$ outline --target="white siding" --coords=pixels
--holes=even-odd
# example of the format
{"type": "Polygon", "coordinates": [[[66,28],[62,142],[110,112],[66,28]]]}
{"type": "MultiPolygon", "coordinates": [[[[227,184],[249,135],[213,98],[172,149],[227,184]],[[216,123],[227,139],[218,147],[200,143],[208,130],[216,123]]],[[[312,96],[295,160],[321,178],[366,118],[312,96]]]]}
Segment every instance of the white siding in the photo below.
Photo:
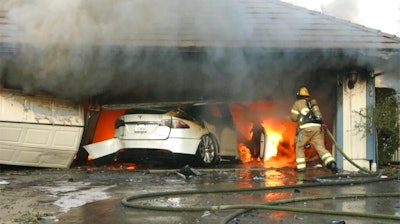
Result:
{"type": "MultiPolygon", "coordinates": [[[[362,167],[369,169],[369,161],[365,158],[367,158],[366,151],[366,140],[365,133],[355,126],[362,124],[365,120],[358,114],[354,112],[359,111],[365,111],[367,102],[366,101],[366,81],[358,81],[352,90],[347,87],[347,79],[344,83],[343,94],[343,150],[345,154],[349,157],[357,164],[362,167]]],[[[345,160],[343,162],[343,169],[355,171],[357,169],[351,164],[345,160]]]]}

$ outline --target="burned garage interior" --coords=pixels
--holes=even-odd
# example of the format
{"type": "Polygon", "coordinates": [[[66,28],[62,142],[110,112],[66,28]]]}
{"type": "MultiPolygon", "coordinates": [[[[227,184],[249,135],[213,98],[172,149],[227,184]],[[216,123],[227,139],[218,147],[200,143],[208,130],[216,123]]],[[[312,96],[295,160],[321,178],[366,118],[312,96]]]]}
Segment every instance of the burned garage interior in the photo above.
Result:
{"type": "Polygon", "coordinates": [[[0,0],[0,223],[279,223],[396,223],[400,220],[399,191],[400,136],[399,131],[399,92],[389,83],[400,83],[400,37],[277,0],[69,0],[0,0]],[[299,97],[311,97],[306,108],[319,116],[315,131],[324,141],[299,141],[298,136],[302,136],[299,120],[304,111],[293,109],[299,97]],[[305,158],[299,158],[298,151],[305,152],[305,158]],[[329,151],[322,156],[321,147],[329,151]]]}
{"type": "MultiPolygon", "coordinates": [[[[275,149],[267,149],[268,158],[261,159],[266,167],[294,167],[294,139],[296,124],[289,119],[290,108],[299,87],[306,86],[318,101],[326,123],[340,146],[353,160],[370,170],[376,169],[378,160],[377,151],[376,130],[368,125],[371,121],[362,111],[376,103],[376,79],[384,78],[389,74],[399,75],[399,61],[400,39],[395,36],[275,0],[267,1],[255,0],[227,2],[192,1],[184,2],[173,0],[150,7],[143,1],[121,1],[111,7],[103,7],[103,2],[87,1],[70,6],[76,15],[65,20],[55,16],[62,10],[55,8],[45,15],[39,11],[42,3],[27,5],[17,1],[4,5],[0,14],[1,24],[0,49],[1,54],[2,110],[2,134],[11,129],[8,123],[39,123],[71,126],[74,130],[58,137],[57,130],[49,131],[41,143],[32,140],[32,144],[18,140],[21,133],[29,133],[23,127],[13,135],[5,135],[1,149],[8,157],[1,159],[2,163],[14,165],[69,167],[89,164],[91,158],[84,146],[114,139],[115,121],[129,109],[178,107],[189,105],[228,105],[236,132],[231,138],[236,144],[240,161],[245,162],[253,159],[248,144],[251,139],[251,129],[254,121],[266,131],[267,142],[275,149]],[[72,150],[57,159],[57,152],[52,149],[51,156],[34,148],[50,137],[55,139],[71,137],[74,143],[60,142],[60,149],[64,143],[72,150]],[[52,99],[35,102],[35,96],[48,96],[52,99]],[[20,109],[25,110],[29,115],[15,113],[20,109]],[[54,164],[50,160],[67,161],[54,164]],[[178,14],[175,10],[178,4],[181,9],[178,14]],[[10,144],[16,146],[20,150],[11,149],[10,144]],[[45,118],[37,118],[43,111],[45,118]],[[370,127],[360,131],[356,127],[370,127]],[[138,10],[131,13],[129,7],[138,10]],[[42,163],[44,157],[49,161],[42,163]]],[[[326,145],[334,154],[341,169],[354,169],[335,148],[335,144],[327,138],[326,145]]],[[[316,152],[310,149],[307,156],[318,161],[316,152]]],[[[42,133],[37,131],[30,137],[37,138],[42,133]]]]}

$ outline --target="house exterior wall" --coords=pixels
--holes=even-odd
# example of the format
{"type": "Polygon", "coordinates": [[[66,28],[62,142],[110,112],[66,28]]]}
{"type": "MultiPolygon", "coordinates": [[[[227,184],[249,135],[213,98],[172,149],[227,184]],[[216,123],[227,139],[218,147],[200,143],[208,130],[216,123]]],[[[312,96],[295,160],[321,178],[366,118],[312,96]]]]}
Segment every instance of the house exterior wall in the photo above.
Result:
{"type": "MultiPolygon", "coordinates": [[[[369,170],[376,170],[375,136],[375,132],[372,127],[368,118],[366,108],[375,103],[375,99],[374,84],[373,80],[359,78],[352,88],[348,86],[349,78],[347,77],[342,77],[342,81],[343,85],[339,86],[338,97],[337,130],[336,134],[338,143],[341,147],[344,153],[354,162],[359,166],[369,170]],[[363,115],[359,115],[360,111],[363,115]]],[[[343,157],[340,153],[336,151],[336,155],[339,167],[345,170],[352,171],[357,171],[358,169],[343,157]]]]}

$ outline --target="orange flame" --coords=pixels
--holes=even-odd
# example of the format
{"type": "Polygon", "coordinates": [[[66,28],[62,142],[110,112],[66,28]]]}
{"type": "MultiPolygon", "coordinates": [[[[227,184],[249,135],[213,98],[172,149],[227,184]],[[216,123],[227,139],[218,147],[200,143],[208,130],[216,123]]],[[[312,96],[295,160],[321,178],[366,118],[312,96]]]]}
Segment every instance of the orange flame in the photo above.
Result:
{"type": "Polygon", "coordinates": [[[243,163],[247,163],[252,161],[253,159],[251,155],[250,150],[245,144],[241,143],[239,143],[238,146],[240,159],[243,163]]]}
{"type": "Polygon", "coordinates": [[[289,106],[275,105],[275,103],[271,101],[263,101],[245,105],[238,105],[232,104],[231,109],[235,125],[238,132],[238,146],[241,162],[246,163],[259,159],[252,158],[250,150],[246,142],[251,141],[252,135],[252,129],[253,123],[260,123],[263,127],[266,134],[267,148],[265,152],[263,162],[265,167],[273,167],[277,168],[288,167],[294,167],[295,156],[294,153],[294,139],[296,128],[296,124],[289,120],[289,114],[286,116],[282,116],[282,108],[290,108],[289,106]]]}
{"type": "Polygon", "coordinates": [[[272,157],[276,156],[278,152],[278,146],[279,144],[283,138],[282,133],[280,133],[267,126],[266,128],[263,124],[265,131],[266,129],[267,137],[267,149],[264,156],[264,161],[267,160],[268,160],[272,157]]]}
{"type": "Polygon", "coordinates": [[[115,162],[107,165],[108,168],[112,170],[135,170],[137,169],[137,165],[133,163],[116,162],[115,160],[115,162]]]}
{"type": "MultiPolygon", "coordinates": [[[[279,144],[283,138],[282,133],[280,133],[274,130],[267,125],[263,125],[265,132],[266,130],[267,136],[267,144],[265,153],[264,157],[264,161],[268,160],[278,154],[278,146],[279,144]]],[[[254,161],[254,159],[251,155],[250,150],[245,144],[241,143],[239,143],[239,147],[238,145],[240,157],[242,162],[248,163],[249,162],[254,161]]],[[[251,138],[249,134],[249,139],[251,138]]]]}

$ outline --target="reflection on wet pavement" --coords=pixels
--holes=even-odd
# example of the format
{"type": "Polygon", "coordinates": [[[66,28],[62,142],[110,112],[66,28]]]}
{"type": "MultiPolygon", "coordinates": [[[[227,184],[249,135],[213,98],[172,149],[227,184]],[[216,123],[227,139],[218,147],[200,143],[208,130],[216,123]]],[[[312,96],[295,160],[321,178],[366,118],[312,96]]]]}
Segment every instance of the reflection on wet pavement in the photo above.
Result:
{"type": "Polygon", "coordinates": [[[58,181],[49,186],[40,186],[35,188],[46,193],[50,196],[58,199],[53,203],[60,207],[60,212],[68,212],[72,208],[79,207],[85,204],[96,201],[103,200],[107,199],[111,197],[105,192],[109,189],[116,186],[93,186],[87,182],[58,181]]]}
{"type": "MultiPolygon", "coordinates": [[[[129,208],[122,205],[121,200],[128,195],[158,192],[188,191],[193,190],[199,191],[207,189],[253,188],[295,185],[301,183],[313,183],[316,176],[331,175],[330,171],[323,168],[309,168],[305,173],[298,173],[293,169],[289,168],[275,169],[266,169],[255,164],[253,168],[249,168],[247,163],[244,168],[237,165],[220,167],[213,169],[197,169],[205,175],[185,179],[176,174],[176,170],[163,170],[151,169],[147,172],[122,170],[94,170],[85,181],[92,182],[97,178],[97,185],[101,182],[112,183],[116,186],[106,190],[112,199],[102,200],[71,209],[68,213],[59,216],[60,223],[202,223],[218,223],[237,210],[209,210],[189,212],[169,211],[157,211],[129,208]],[[96,176],[96,172],[102,172],[102,177],[96,176]]],[[[400,185],[398,180],[392,180],[362,184],[352,184],[340,186],[328,186],[261,191],[237,192],[229,192],[217,194],[199,194],[168,196],[155,198],[150,200],[144,199],[138,202],[154,206],[164,206],[168,208],[180,208],[201,206],[247,204],[261,204],[278,200],[325,195],[331,195],[332,199],[291,203],[285,206],[308,209],[325,209],[341,211],[353,211],[363,213],[379,213],[399,216],[400,211],[399,198],[367,198],[335,199],[335,195],[348,194],[364,194],[374,192],[400,192],[400,185]]],[[[293,212],[261,210],[257,209],[248,212],[233,219],[230,223],[334,223],[334,221],[345,221],[345,223],[397,223],[399,220],[380,220],[362,217],[353,217],[333,215],[322,215],[293,212]]]]}

